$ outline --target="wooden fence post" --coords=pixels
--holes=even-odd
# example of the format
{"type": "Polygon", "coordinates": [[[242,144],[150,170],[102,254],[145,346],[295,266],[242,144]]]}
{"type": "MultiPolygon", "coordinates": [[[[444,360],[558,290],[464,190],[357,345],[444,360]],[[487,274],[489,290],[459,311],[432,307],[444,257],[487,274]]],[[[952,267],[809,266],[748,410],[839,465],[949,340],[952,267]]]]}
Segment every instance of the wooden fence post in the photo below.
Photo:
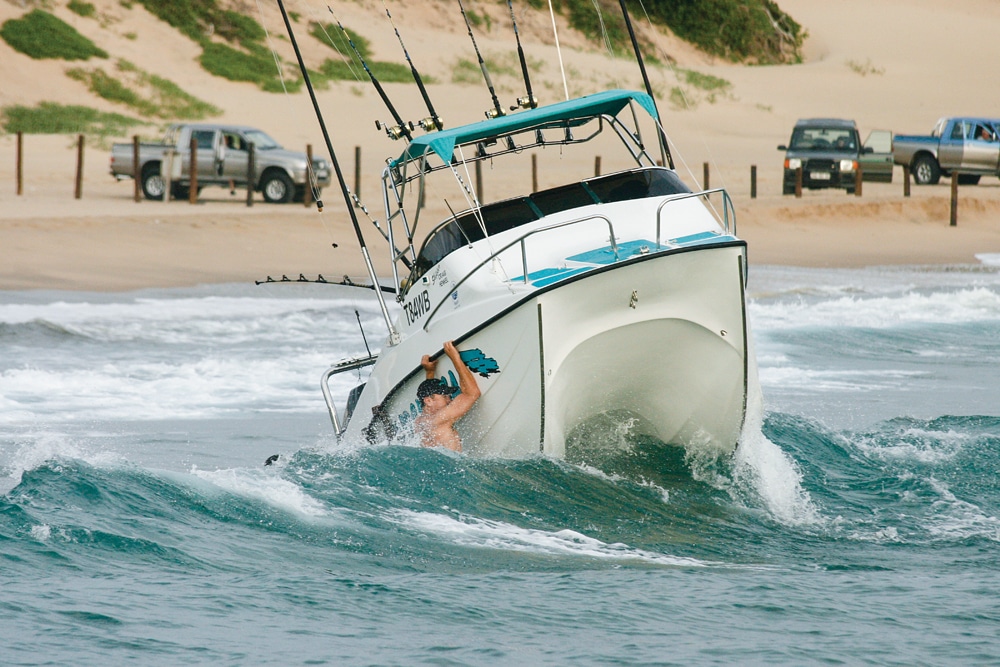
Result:
{"type": "Polygon", "coordinates": [[[855,173],[855,194],[858,198],[862,196],[863,182],[863,173],[860,163],[855,173]]]}
{"type": "Polygon", "coordinates": [[[596,177],[601,175],[601,156],[599,155],[595,157],[594,170],[594,176],[596,177]]]}
{"type": "Polygon", "coordinates": [[[531,192],[533,193],[538,191],[538,177],[537,154],[532,153],[531,156],[531,178],[532,188],[531,192]]]}
{"type": "Polygon", "coordinates": [[[703,189],[706,190],[710,189],[710,180],[709,163],[705,162],[703,165],[703,189]]]}
{"type": "Polygon", "coordinates": [[[803,178],[803,171],[801,166],[796,168],[795,181],[795,189],[794,193],[796,198],[802,198],[803,178]]]}
{"type": "Polygon", "coordinates": [[[910,171],[908,166],[904,165],[903,168],[903,183],[904,189],[903,191],[904,197],[910,197],[910,171]]]}
{"type": "Polygon", "coordinates": [[[312,188],[314,180],[313,161],[313,153],[311,144],[307,144],[306,149],[307,160],[306,179],[304,187],[303,203],[305,207],[309,207],[312,201],[312,188]]]}
{"type": "Polygon", "coordinates": [[[951,175],[951,191],[950,214],[950,226],[957,226],[958,193],[958,173],[953,171],[951,175]]]}
{"type": "Polygon", "coordinates": [[[189,203],[196,204],[198,196],[197,187],[197,156],[198,148],[197,139],[192,137],[190,141],[189,194],[189,203]]]}
{"type": "Polygon", "coordinates": [[[249,141],[248,148],[247,173],[247,184],[246,207],[253,207],[253,202],[256,183],[256,173],[255,162],[256,158],[255,151],[255,143],[249,141]]]}
{"type": "Polygon", "coordinates": [[[23,131],[17,131],[16,154],[16,194],[19,196],[23,194],[23,131]]]}
{"type": "Polygon", "coordinates": [[[161,178],[163,181],[163,186],[164,190],[162,195],[162,199],[165,203],[169,202],[171,195],[173,167],[176,154],[174,148],[167,148],[164,155],[166,169],[161,162],[161,178]]]}
{"type": "Polygon", "coordinates": [[[755,199],[757,196],[757,165],[751,165],[751,182],[750,195],[751,199],[755,199]]]}
{"type": "Polygon", "coordinates": [[[82,199],[83,172],[84,150],[84,135],[79,133],[77,144],[77,162],[75,184],[75,199],[82,199]]]}
{"type": "Polygon", "coordinates": [[[134,191],[133,196],[136,203],[141,202],[142,198],[141,176],[140,157],[140,141],[138,135],[133,135],[133,177],[134,191]]]}

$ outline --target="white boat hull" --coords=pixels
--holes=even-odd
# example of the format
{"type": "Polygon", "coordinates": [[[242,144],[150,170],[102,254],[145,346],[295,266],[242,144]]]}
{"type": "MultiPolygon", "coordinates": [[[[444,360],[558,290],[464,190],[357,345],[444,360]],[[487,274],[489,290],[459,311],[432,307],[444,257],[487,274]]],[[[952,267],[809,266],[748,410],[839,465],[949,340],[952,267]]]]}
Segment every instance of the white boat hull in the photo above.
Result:
{"type": "MultiPolygon", "coordinates": [[[[630,433],[648,435],[668,443],[720,454],[734,450],[744,418],[748,371],[744,278],[744,245],[738,241],[651,254],[584,273],[535,291],[470,331],[455,331],[446,318],[406,342],[406,346],[423,345],[425,351],[439,349],[441,340],[454,339],[460,349],[480,359],[468,365],[480,374],[482,397],[457,426],[465,451],[472,455],[518,457],[542,454],[560,458],[571,454],[566,447],[591,429],[627,424],[630,433]]],[[[416,387],[425,375],[411,366],[401,380],[391,358],[383,358],[376,364],[345,437],[361,437],[373,406],[381,406],[393,427],[388,432],[382,428],[375,439],[404,435],[417,412],[416,387]]],[[[447,361],[441,361],[439,373],[450,379],[447,361]]],[[[415,356],[410,349],[399,357],[415,356]]]]}

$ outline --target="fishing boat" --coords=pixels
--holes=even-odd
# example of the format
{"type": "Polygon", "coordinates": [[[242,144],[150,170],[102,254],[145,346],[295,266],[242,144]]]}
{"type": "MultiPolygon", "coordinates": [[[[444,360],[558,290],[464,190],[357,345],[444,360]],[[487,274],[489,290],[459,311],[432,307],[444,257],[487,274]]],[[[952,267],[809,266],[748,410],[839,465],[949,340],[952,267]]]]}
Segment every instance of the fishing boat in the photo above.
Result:
{"type": "MultiPolygon", "coordinates": [[[[443,341],[454,341],[463,362],[477,377],[482,396],[456,426],[465,452],[474,456],[573,456],[573,447],[597,430],[622,430],[716,456],[735,450],[745,417],[749,384],[755,379],[746,312],[746,243],[737,236],[732,201],[724,189],[691,190],[674,170],[656,106],[650,93],[617,89],[541,106],[528,103],[508,114],[497,105],[485,120],[462,126],[407,137],[406,147],[387,161],[381,177],[386,227],[378,227],[393,269],[377,293],[388,333],[379,353],[335,363],[323,376],[322,387],[338,439],[356,442],[407,441],[422,407],[416,389],[426,376],[421,360],[425,353],[440,359],[436,373],[455,392],[460,391],[456,370],[442,351],[443,341]],[[610,139],[629,160],[626,168],[483,203],[472,183],[477,164],[513,160],[524,166],[529,152],[582,150],[599,139],[610,139]],[[368,377],[345,397],[333,397],[331,377],[367,366],[368,377]],[[424,233],[420,218],[432,196],[445,200],[448,212],[424,233]],[[395,296],[396,307],[385,301],[384,292],[395,296]]],[[[363,255],[376,285],[367,245],[358,229],[363,255]]]]}

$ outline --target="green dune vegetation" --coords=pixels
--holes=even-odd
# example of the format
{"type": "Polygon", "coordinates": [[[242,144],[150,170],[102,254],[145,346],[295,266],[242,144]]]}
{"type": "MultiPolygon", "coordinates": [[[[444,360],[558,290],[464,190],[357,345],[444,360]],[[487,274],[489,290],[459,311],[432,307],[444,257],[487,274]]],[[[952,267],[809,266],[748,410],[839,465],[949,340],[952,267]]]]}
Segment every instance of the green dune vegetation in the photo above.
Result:
{"type": "Polygon", "coordinates": [[[35,9],[22,17],[6,21],[0,29],[0,36],[14,49],[34,59],[88,60],[92,57],[108,58],[108,54],[78,32],[71,26],[50,13],[40,9],[35,9]]]}
{"type": "Polygon", "coordinates": [[[91,92],[106,100],[127,106],[147,118],[198,120],[222,114],[222,110],[187,93],[171,81],[140,69],[130,62],[120,59],[116,63],[114,72],[110,74],[99,68],[94,69],[74,68],[67,71],[67,75],[88,85],[91,92]]]}
{"type": "MultiPolygon", "coordinates": [[[[772,0],[645,0],[641,3],[630,0],[626,3],[634,24],[645,23],[647,14],[650,22],[668,27],[678,36],[707,52],[733,61],[760,64],[775,64],[801,61],[801,45],[807,33],[772,0]]],[[[603,44],[605,37],[613,44],[627,44],[629,39],[617,0],[553,0],[553,7],[568,18],[571,26],[599,44],[603,44]],[[595,4],[601,7],[600,15],[594,10],[595,4]]],[[[655,53],[648,43],[643,43],[644,55],[654,62],[670,56],[655,53]]],[[[528,0],[528,4],[538,9],[547,8],[549,0],[528,0]]]]}
{"type": "Polygon", "coordinates": [[[116,113],[103,112],[92,108],[78,105],[64,105],[51,102],[42,102],[36,108],[17,105],[5,107],[0,111],[0,125],[6,133],[24,132],[26,134],[82,134],[99,138],[123,136],[133,127],[147,124],[146,121],[116,113]]]}
{"type": "MultiPolygon", "coordinates": [[[[362,58],[379,82],[414,82],[412,74],[408,66],[401,63],[377,61],[373,60],[369,40],[346,27],[342,30],[338,25],[330,23],[324,25],[316,22],[311,22],[309,32],[313,37],[328,46],[340,55],[337,59],[326,58],[318,71],[318,77],[310,71],[310,78],[315,83],[319,81],[324,84],[326,80],[364,80],[367,76],[358,58],[362,58]]],[[[421,75],[423,82],[428,84],[434,82],[433,77],[421,75]]]]}

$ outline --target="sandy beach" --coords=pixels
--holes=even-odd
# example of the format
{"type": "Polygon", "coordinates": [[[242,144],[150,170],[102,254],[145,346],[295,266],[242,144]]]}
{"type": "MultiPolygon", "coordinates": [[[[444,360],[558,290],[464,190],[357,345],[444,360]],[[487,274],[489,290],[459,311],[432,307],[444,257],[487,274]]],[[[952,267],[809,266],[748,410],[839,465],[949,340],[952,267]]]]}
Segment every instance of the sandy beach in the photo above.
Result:
{"type": "MultiPolygon", "coordinates": [[[[1000,19],[1000,6],[987,0],[950,3],[892,0],[879,3],[784,0],[779,4],[808,30],[804,64],[780,66],[740,66],[704,55],[668,34],[657,37],[657,46],[681,67],[721,77],[732,84],[727,94],[713,103],[691,90],[691,108],[679,109],[658,100],[681,175],[693,186],[702,181],[702,164],[709,163],[711,187],[725,187],[735,201],[738,234],[748,241],[750,263],[837,267],[900,264],[975,264],[978,255],[1000,253],[1000,180],[985,176],[979,186],[961,187],[957,226],[949,226],[949,185],[915,187],[903,198],[902,170],[897,167],[892,184],[865,183],[862,198],[835,191],[806,191],[801,199],[781,196],[781,145],[798,117],[854,118],[864,138],[872,128],[904,133],[927,133],[938,117],[953,114],[1000,115],[1000,92],[961,72],[976,62],[992,62],[1000,51],[991,29],[1000,19]],[[750,166],[757,165],[758,197],[750,199],[750,166]]],[[[0,134],[0,289],[122,290],[281,278],[361,276],[364,271],[342,197],[334,186],[324,192],[325,212],[294,204],[245,206],[245,192],[206,187],[200,203],[133,201],[132,181],[116,182],[108,173],[108,146],[86,146],[82,198],[74,199],[75,137],[32,135],[25,136],[24,193],[16,195],[14,136],[0,134]]],[[[94,3],[116,19],[102,23],[56,7],[55,13],[111,53],[177,82],[183,89],[225,110],[217,120],[259,126],[288,147],[321,146],[322,140],[306,94],[273,94],[213,77],[197,67],[198,46],[136,6],[128,10],[111,1],[94,3]]],[[[477,120],[489,101],[484,88],[451,83],[450,68],[469,49],[460,19],[394,6],[394,15],[414,59],[437,79],[430,91],[450,126],[477,120]]],[[[344,171],[353,174],[354,146],[362,147],[362,195],[373,215],[383,219],[377,178],[384,159],[399,151],[371,122],[386,115],[371,87],[343,82],[319,93],[344,171]]],[[[0,41],[0,106],[54,101],[128,113],[91,95],[81,83],[65,78],[66,62],[30,60],[0,41]]],[[[560,35],[573,93],[589,93],[610,85],[640,87],[635,65],[586,49],[563,24],[560,35]]],[[[545,14],[525,13],[523,30],[529,56],[544,60],[539,87],[543,103],[561,99],[562,86],[545,14]]],[[[398,59],[394,34],[377,22],[381,8],[364,8],[355,3],[332,4],[347,25],[374,25],[363,31],[380,59],[398,59]]],[[[488,55],[512,52],[512,39],[498,4],[492,30],[481,38],[480,46],[488,55]]],[[[524,170],[487,173],[486,192],[520,188],[524,170]]],[[[387,91],[416,114],[420,102],[414,85],[386,84],[387,91]]],[[[388,262],[378,234],[361,218],[378,270],[387,271],[388,262]]],[[[673,69],[653,68],[654,89],[661,92],[677,84],[673,69]]],[[[559,182],[559,157],[554,156],[540,166],[544,179],[559,182]]],[[[0,4],[0,23],[26,11],[14,3],[0,4]]],[[[517,79],[497,77],[504,96],[517,95],[517,79]]],[[[277,16],[264,15],[268,29],[277,29],[277,16]]],[[[160,131],[152,126],[140,131],[152,138],[160,131]]]]}

